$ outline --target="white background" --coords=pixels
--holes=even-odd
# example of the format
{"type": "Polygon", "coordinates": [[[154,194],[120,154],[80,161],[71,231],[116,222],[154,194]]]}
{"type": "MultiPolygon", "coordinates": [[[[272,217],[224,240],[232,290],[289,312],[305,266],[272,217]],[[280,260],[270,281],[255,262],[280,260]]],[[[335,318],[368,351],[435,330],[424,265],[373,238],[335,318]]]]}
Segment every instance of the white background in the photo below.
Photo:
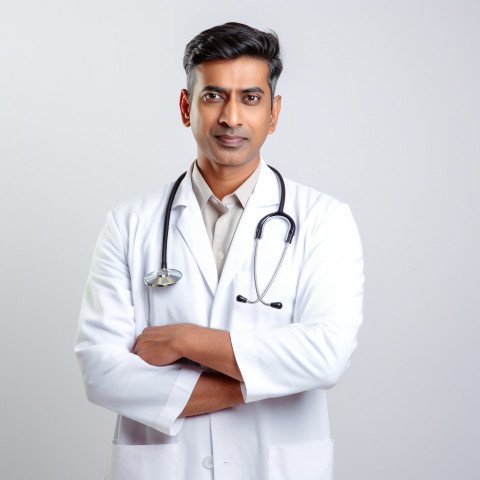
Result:
{"type": "Polygon", "coordinates": [[[108,210],[121,202],[171,181],[196,158],[191,132],[181,125],[177,106],[179,91],[186,84],[181,64],[184,45],[199,31],[230,19],[278,31],[283,48],[285,69],[277,89],[284,99],[278,132],[268,139],[262,154],[286,176],[331,194],[351,205],[363,238],[366,264],[365,322],[351,367],[328,396],[336,448],[336,480],[428,480],[475,479],[480,469],[479,288],[480,203],[478,198],[479,166],[480,4],[476,1],[352,1],[240,2],[196,1],[18,0],[0,2],[0,62],[1,326],[1,420],[0,477],[11,480],[39,478],[81,480],[102,478],[115,415],[86,401],[72,349],[81,297],[95,241],[108,210]]]}

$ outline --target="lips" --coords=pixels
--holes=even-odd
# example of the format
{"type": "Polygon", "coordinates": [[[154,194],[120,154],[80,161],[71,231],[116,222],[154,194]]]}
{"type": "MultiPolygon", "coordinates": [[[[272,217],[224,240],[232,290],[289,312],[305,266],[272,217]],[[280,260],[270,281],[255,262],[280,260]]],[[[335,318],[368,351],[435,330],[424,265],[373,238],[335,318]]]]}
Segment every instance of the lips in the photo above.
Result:
{"type": "Polygon", "coordinates": [[[216,140],[221,144],[225,146],[237,146],[243,143],[246,139],[243,137],[235,135],[227,135],[223,134],[221,135],[215,135],[216,140]]]}

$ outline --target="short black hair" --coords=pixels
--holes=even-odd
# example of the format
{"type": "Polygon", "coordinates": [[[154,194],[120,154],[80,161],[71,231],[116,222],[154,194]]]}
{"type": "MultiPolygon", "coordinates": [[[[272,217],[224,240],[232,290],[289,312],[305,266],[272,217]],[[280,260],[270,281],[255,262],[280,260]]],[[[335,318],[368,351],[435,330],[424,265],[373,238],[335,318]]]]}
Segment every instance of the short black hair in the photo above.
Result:
{"type": "Polygon", "coordinates": [[[187,77],[187,90],[190,95],[196,82],[196,67],[205,61],[224,59],[233,59],[243,56],[247,56],[265,61],[269,67],[268,83],[271,91],[272,105],[277,82],[283,68],[282,61],[280,57],[280,47],[278,37],[274,31],[265,32],[241,23],[229,22],[222,25],[216,26],[202,32],[193,38],[186,46],[183,60],[183,64],[187,77]]]}

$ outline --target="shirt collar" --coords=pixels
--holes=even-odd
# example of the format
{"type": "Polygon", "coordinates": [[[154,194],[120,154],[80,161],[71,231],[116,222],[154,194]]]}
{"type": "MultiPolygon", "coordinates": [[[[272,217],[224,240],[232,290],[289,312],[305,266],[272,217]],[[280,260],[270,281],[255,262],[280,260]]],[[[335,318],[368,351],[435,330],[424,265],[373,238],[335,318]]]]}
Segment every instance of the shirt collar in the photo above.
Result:
{"type": "Polygon", "coordinates": [[[260,175],[261,167],[261,162],[259,164],[253,173],[249,176],[245,182],[236,189],[234,193],[237,197],[241,204],[243,208],[245,208],[249,199],[253,192],[257,183],[258,179],[260,175]]]}
{"type": "MultiPolygon", "coordinates": [[[[202,210],[210,198],[215,196],[201,174],[195,161],[192,165],[191,169],[192,183],[193,189],[201,210],[202,210]]],[[[235,195],[244,209],[248,201],[256,186],[261,170],[261,161],[255,170],[246,181],[235,190],[232,195],[235,195]]]]}

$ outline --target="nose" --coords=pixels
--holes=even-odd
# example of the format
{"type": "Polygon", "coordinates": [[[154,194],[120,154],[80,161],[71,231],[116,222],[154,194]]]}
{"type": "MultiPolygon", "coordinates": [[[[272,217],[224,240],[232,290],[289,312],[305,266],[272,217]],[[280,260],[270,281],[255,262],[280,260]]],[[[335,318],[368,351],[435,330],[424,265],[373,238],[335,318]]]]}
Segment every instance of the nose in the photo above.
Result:
{"type": "Polygon", "coordinates": [[[241,112],[241,107],[237,101],[233,99],[230,99],[224,103],[222,111],[218,121],[222,124],[231,128],[234,128],[238,126],[242,125],[241,112]]]}

